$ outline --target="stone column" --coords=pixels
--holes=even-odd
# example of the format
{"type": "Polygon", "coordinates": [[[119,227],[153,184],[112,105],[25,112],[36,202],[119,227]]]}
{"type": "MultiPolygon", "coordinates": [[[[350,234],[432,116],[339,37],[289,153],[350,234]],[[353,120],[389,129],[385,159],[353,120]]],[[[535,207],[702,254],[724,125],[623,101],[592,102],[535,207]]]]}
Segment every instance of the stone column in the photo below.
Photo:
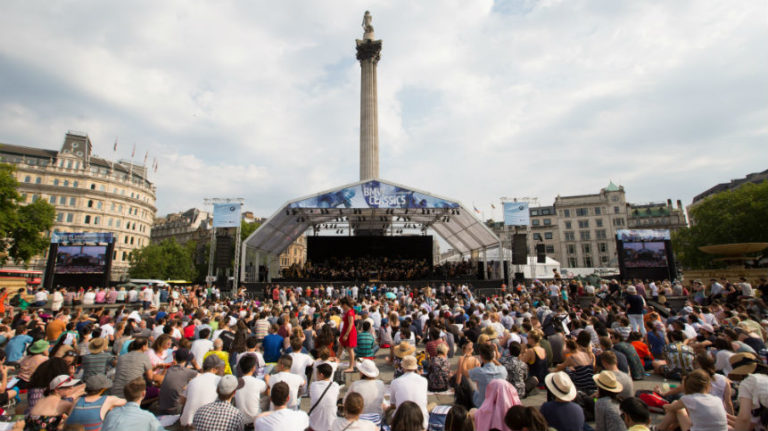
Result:
{"type": "Polygon", "coordinates": [[[367,180],[379,177],[379,164],[378,151],[379,147],[378,132],[377,89],[377,64],[380,58],[382,40],[373,40],[372,33],[366,33],[364,40],[356,40],[357,50],[357,58],[360,62],[361,68],[360,147],[360,180],[367,180]]]}

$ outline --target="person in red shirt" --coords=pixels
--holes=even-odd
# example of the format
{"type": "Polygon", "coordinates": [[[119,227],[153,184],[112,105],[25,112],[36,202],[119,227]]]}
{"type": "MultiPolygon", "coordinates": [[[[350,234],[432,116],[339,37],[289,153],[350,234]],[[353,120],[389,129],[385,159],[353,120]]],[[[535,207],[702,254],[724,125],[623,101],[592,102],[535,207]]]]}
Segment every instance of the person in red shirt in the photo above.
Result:
{"type": "Polygon", "coordinates": [[[629,334],[628,340],[634,348],[644,365],[644,368],[647,370],[653,369],[652,363],[654,358],[647,344],[643,341],[643,337],[641,333],[636,331],[634,331],[629,334]]]}
{"type": "Polygon", "coordinates": [[[349,367],[343,372],[354,372],[355,358],[354,348],[357,346],[357,336],[355,324],[355,313],[352,307],[352,301],[347,295],[341,299],[343,314],[341,328],[340,343],[341,347],[347,351],[349,358],[349,367]]]}

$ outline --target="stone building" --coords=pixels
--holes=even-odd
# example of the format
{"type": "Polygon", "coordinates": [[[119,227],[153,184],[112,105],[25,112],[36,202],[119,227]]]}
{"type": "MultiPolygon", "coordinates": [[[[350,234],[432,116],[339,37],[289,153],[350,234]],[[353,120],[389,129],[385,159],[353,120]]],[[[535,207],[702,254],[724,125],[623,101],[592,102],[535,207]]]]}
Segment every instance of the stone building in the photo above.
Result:
{"type": "MultiPolygon", "coordinates": [[[[130,251],[149,245],[151,228],[156,212],[156,187],[148,180],[146,167],[125,161],[110,161],[93,155],[91,142],[87,134],[69,131],[66,135],[60,151],[4,144],[0,144],[0,162],[15,165],[19,192],[27,203],[43,198],[55,206],[56,214],[53,232],[112,232],[116,238],[112,267],[112,279],[118,279],[128,271],[130,251]]],[[[33,259],[30,263],[31,268],[43,270],[45,266],[46,254],[33,259]]]]}
{"type": "Polygon", "coordinates": [[[671,198],[665,203],[633,204],[629,203],[628,214],[628,227],[631,229],[667,229],[674,231],[687,226],[686,215],[685,211],[680,200],[677,201],[677,207],[673,207],[671,198]]]}
{"type": "Polygon", "coordinates": [[[748,174],[744,178],[734,179],[727,183],[721,183],[716,185],[697,195],[693,198],[691,206],[693,206],[708,197],[721,192],[735,189],[746,183],[761,183],[768,180],[768,170],[766,170],[761,172],[748,174]]]}
{"type": "Polygon", "coordinates": [[[624,188],[611,182],[608,186],[602,189],[596,194],[592,194],[569,196],[557,196],[554,205],[557,213],[558,227],[560,233],[561,263],[563,267],[573,268],[578,267],[618,267],[618,258],[615,237],[617,229],[626,229],[628,225],[627,204],[625,198],[624,188]]]}
{"type": "Polygon", "coordinates": [[[306,262],[307,256],[307,244],[306,235],[299,236],[293,243],[292,242],[284,252],[279,255],[279,263],[281,271],[295,264],[301,266],[306,262]]]}
{"type": "Polygon", "coordinates": [[[528,237],[528,249],[529,255],[536,256],[537,252],[536,248],[538,244],[543,244],[545,248],[545,255],[562,263],[561,245],[557,213],[554,206],[540,206],[529,208],[531,224],[530,228],[531,233],[528,237]]]}
{"type": "Polygon", "coordinates": [[[192,208],[183,212],[171,213],[163,217],[159,217],[155,219],[151,231],[151,243],[158,243],[171,238],[175,239],[178,243],[183,244],[193,240],[198,241],[202,240],[206,242],[210,240],[210,233],[209,229],[212,222],[211,216],[208,212],[200,210],[196,208],[192,208]]]}

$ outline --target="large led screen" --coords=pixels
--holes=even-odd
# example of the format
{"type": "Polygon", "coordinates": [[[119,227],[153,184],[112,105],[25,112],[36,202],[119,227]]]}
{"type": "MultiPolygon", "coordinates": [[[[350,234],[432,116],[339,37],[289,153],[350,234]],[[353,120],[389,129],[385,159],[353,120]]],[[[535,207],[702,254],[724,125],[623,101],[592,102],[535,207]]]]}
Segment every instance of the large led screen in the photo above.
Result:
{"type": "Polygon", "coordinates": [[[55,265],[55,274],[102,273],[106,272],[107,258],[107,246],[59,246],[57,253],[55,265]]]}
{"type": "Polygon", "coordinates": [[[657,242],[623,242],[624,266],[627,268],[654,268],[667,267],[668,265],[665,242],[661,241],[657,242]]]}

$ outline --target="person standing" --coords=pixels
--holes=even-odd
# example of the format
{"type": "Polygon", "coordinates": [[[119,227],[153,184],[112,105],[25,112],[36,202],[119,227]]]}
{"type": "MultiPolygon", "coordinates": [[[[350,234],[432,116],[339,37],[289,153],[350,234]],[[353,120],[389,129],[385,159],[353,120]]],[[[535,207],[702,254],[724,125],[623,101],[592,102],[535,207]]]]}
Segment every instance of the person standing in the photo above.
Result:
{"type": "MultiPolygon", "coordinates": [[[[340,348],[346,350],[349,357],[349,367],[343,372],[354,372],[355,360],[355,354],[354,349],[357,345],[357,334],[355,326],[355,313],[352,307],[352,300],[346,295],[341,301],[343,315],[341,327],[340,344],[340,348]]],[[[341,350],[340,351],[339,357],[341,354],[341,350]]]]}
{"type": "Polygon", "coordinates": [[[630,285],[626,290],[627,295],[626,298],[626,314],[630,321],[631,329],[633,331],[641,332],[644,336],[646,332],[643,319],[643,314],[646,303],[643,297],[637,294],[637,290],[635,286],[630,285]]]}

